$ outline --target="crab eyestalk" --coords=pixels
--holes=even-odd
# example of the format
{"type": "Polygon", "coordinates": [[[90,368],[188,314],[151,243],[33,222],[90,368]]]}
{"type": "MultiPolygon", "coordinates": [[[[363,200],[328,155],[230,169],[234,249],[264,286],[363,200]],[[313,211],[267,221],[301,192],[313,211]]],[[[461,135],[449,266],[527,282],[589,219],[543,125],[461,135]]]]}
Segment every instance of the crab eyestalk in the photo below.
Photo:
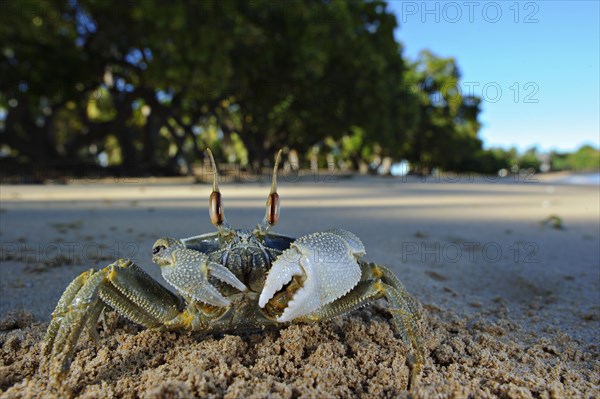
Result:
{"type": "Polygon", "coordinates": [[[277,173],[281,157],[282,150],[279,150],[276,154],[272,177],[272,183],[270,192],[267,198],[266,207],[266,213],[261,223],[257,227],[257,228],[261,235],[266,235],[269,229],[275,225],[279,221],[280,207],[279,196],[277,192],[277,173]]]}
{"type": "Polygon", "coordinates": [[[217,182],[218,178],[218,174],[216,164],[211,150],[207,148],[207,152],[210,159],[213,171],[213,189],[209,199],[209,214],[213,225],[215,225],[220,233],[225,233],[230,231],[230,227],[225,217],[222,198],[217,182]]]}

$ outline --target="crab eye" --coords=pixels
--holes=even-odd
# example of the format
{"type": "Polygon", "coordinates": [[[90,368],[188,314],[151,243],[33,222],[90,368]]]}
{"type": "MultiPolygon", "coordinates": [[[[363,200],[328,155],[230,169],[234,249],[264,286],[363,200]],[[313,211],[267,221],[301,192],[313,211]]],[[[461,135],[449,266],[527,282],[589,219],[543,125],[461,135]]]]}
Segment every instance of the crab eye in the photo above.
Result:
{"type": "Polygon", "coordinates": [[[209,201],[209,210],[211,221],[213,225],[218,226],[224,223],[224,214],[222,206],[221,193],[217,191],[213,191],[210,196],[209,201]]]}
{"type": "Polygon", "coordinates": [[[278,222],[279,216],[279,196],[276,192],[269,194],[267,201],[267,211],[266,218],[269,225],[274,225],[278,222]]]}
{"type": "Polygon", "coordinates": [[[267,231],[278,222],[280,211],[280,205],[279,196],[277,192],[277,172],[281,157],[282,150],[279,150],[276,156],[273,169],[271,190],[267,198],[266,207],[266,213],[264,218],[261,223],[257,226],[258,232],[262,236],[266,235],[267,231]]]}
{"type": "Polygon", "coordinates": [[[154,255],[158,254],[158,253],[167,248],[164,245],[160,245],[155,247],[152,249],[152,254],[154,255]]]}

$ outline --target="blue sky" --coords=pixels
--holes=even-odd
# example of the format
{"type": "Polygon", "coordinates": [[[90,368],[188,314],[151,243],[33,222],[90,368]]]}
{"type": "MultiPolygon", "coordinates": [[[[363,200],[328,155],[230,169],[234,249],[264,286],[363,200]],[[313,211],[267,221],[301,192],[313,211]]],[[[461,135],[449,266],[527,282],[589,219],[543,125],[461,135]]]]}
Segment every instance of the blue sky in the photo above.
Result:
{"type": "Polygon", "coordinates": [[[516,146],[520,151],[536,145],[542,150],[573,150],[585,143],[600,146],[600,51],[599,36],[600,2],[596,0],[583,1],[411,1],[390,0],[388,9],[397,15],[399,26],[395,33],[396,37],[404,46],[404,55],[413,61],[421,49],[428,49],[442,57],[455,57],[462,73],[462,92],[472,91],[484,99],[480,119],[483,125],[480,134],[486,148],[494,146],[507,147],[516,146]]]}

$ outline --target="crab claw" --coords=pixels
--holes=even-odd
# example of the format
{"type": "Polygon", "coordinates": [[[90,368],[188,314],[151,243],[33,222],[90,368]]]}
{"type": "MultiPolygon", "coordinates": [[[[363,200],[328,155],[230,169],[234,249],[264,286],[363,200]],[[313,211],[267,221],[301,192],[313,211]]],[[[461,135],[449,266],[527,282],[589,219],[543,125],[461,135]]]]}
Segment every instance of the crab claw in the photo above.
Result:
{"type": "Polygon", "coordinates": [[[246,291],[247,287],[227,268],[214,262],[210,262],[206,254],[187,248],[181,241],[170,238],[162,238],[155,243],[153,249],[153,261],[161,267],[162,274],[166,281],[184,295],[201,302],[216,306],[228,306],[231,302],[228,298],[224,297],[208,280],[209,275],[236,288],[241,291],[246,291]]]}
{"type": "Polygon", "coordinates": [[[324,232],[310,234],[299,238],[273,262],[259,299],[259,307],[264,308],[270,299],[296,276],[301,282],[301,287],[295,292],[281,315],[276,319],[280,322],[286,322],[313,312],[321,306],[331,302],[341,297],[350,291],[359,281],[361,277],[361,271],[356,259],[365,254],[365,249],[360,239],[348,231],[336,229],[324,232]]]}

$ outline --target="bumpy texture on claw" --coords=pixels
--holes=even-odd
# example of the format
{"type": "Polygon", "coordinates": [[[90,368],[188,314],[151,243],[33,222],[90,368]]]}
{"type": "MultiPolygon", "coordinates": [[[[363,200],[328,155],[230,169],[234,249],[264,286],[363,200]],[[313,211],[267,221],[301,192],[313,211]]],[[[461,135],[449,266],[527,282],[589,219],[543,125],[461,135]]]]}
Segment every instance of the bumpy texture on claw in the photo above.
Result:
{"type": "Polygon", "coordinates": [[[357,258],[363,257],[366,253],[366,249],[360,238],[353,233],[346,230],[340,229],[332,229],[327,231],[327,233],[331,233],[339,236],[343,238],[351,250],[353,255],[357,258]]]}
{"type": "Polygon", "coordinates": [[[186,248],[180,240],[169,238],[161,238],[153,245],[157,252],[152,259],[161,266],[162,274],[166,281],[183,294],[197,301],[203,302],[211,305],[224,307],[230,305],[231,301],[220,293],[208,280],[209,275],[214,277],[242,291],[246,291],[247,287],[228,269],[221,265],[210,261],[206,254],[186,248]]]}
{"type": "Polygon", "coordinates": [[[303,278],[302,287],[294,295],[277,321],[286,322],[313,312],[320,307],[341,297],[350,291],[361,279],[361,270],[356,258],[365,254],[364,246],[358,237],[348,231],[336,229],[324,232],[310,234],[299,238],[273,262],[259,299],[259,306],[263,308],[272,297],[296,276],[303,278]]]}

